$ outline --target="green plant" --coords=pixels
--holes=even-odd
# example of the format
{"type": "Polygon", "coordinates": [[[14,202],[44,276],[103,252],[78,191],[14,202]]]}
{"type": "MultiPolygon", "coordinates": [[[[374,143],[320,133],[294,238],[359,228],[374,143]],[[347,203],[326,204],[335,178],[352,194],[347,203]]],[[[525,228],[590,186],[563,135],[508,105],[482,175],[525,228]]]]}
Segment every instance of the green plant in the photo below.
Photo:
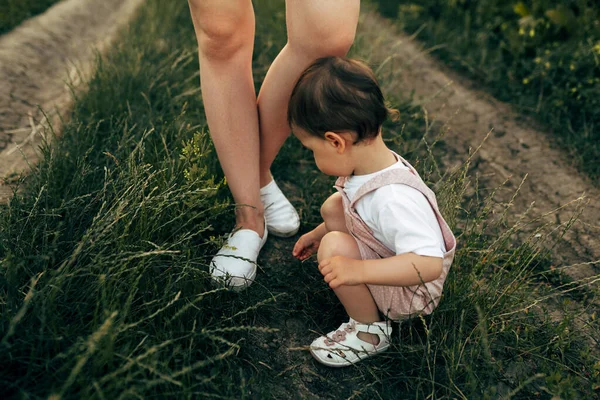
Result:
{"type": "Polygon", "coordinates": [[[516,106],[523,111],[537,116],[545,123],[559,143],[566,145],[578,167],[596,180],[600,174],[600,136],[598,128],[600,120],[600,5],[584,0],[557,1],[553,0],[535,0],[506,2],[497,0],[471,1],[460,0],[450,1],[429,0],[417,3],[404,0],[377,1],[385,10],[396,9],[394,16],[400,27],[411,33],[418,31],[418,38],[437,48],[435,54],[449,64],[485,85],[495,96],[516,106]]]}
{"type": "Polygon", "coordinates": [[[0,34],[7,32],[15,27],[25,20],[43,12],[59,0],[44,0],[40,1],[26,0],[4,0],[0,5],[0,34]]]}

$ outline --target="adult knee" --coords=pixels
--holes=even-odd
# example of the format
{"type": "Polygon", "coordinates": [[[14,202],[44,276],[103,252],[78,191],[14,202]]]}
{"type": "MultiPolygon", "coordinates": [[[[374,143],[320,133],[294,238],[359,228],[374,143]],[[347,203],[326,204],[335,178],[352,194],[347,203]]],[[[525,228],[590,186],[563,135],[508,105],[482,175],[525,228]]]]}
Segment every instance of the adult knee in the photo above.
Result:
{"type": "Polygon", "coordinates": [[[251,48],[251,42],[235,28],[235,23],[231,20],[225,24],[210,22],[203,25],[197,35],[199,51],[203,57],[214,60],[226,60],[230,59],[245,48],[251,48]]]}
{"type": "Polygon", "coordinates": [[[227,60],[233,57],[240,51],[246,49],[251,49],[254,38],[252,37],[254,20],[252,15],[248,15],[252,11],[235,10],[228,10],[226,6],[216,6],[212,5],[208,6],[203,0],[188,0],[196,33],[200,55],[205,58],[216,60],[227,60]]]}

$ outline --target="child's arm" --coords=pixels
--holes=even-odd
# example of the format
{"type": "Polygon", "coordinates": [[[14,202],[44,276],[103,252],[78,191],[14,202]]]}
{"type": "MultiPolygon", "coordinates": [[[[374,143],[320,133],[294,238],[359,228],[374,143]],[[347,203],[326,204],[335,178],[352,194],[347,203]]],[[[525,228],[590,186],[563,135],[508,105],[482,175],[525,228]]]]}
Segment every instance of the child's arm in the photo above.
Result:
{"type": "Polygon", "coordinates": [[[422,256],[412,253],[407,253],[387,258],[372,260],[358,260],[340,256],[325,259],[319,264],[319,268],[329,286],[334,289],[342,285],[371,284],[393,286],[411,286],[432,281],[438,278],[442,272],[443,259],[438,257],[422,256]]]}
{"type": "Polygon", "coordinates": [[[323,238],[328,231],[324,223],[322,223],[311,231],[301,236],[296,243],[292,251],[292,255],[300,260],[305,260],[317,251],[319,247],[321,239],[323,238]]]}

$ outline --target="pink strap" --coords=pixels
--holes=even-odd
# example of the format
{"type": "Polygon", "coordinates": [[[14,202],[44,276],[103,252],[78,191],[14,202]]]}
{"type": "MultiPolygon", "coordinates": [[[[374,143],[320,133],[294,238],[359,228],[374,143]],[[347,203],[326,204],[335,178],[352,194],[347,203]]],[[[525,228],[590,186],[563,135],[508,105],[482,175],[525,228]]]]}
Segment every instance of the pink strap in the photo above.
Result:
{"type": "MultiPolygon", "coordinates": [[[[456,245],[456,241],[449,227],[440,212],[434,192],[425,184],[411,164],[400,156],[395,153],[393,154],[408,167],[408,170],[400,168],[394,168],[379,174],[361,186],[356,193],[349,205],[351,209],[355,209],[355,204],[365,195],[384,186],[391,184],[403,184],[413,188],[423,194],[430,204],[435,214],[441,229],[447,252],[454,250],[456,245]]],[[[336,188],[344,195],[343,188],[348,177],[339,177],[335,184],[336,188]]]]}

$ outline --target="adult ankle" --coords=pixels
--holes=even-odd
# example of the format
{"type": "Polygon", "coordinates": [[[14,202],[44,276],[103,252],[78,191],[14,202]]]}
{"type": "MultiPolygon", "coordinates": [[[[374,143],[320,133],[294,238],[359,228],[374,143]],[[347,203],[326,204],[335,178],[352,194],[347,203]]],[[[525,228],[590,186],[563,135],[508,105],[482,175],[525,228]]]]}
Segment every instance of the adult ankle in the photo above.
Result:
{"type": "Polygon", "coordinates": [[[260,188],[262,188],[266,186],[274,180],[274,179],[269,170],[267,173],[261,173],[260,178],[260,188]]]}
{"type": "Polygon", "coordinates": [[[257,209],[248,207],[238,208],[236,211],[236,227],[244,229],[249,229],[254,231],[258,233],[261,237],[264,233],[264,210],[257,209]]]}

